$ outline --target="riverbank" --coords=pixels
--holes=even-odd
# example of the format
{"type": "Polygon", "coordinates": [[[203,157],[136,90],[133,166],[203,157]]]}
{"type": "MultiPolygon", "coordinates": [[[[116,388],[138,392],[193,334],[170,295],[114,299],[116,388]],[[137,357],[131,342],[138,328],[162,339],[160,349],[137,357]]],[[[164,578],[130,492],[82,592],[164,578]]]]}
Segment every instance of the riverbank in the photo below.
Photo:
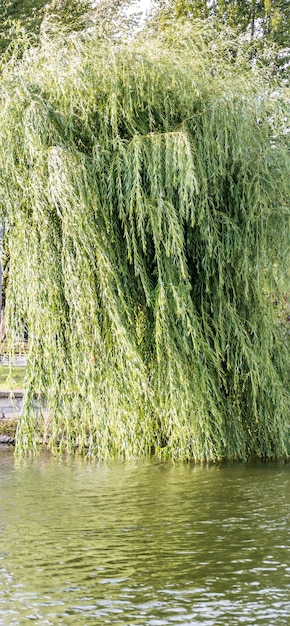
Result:
{"type": "Polygon", "coordinates": [[[24,392],[23,388],[23,384],[25,369],[22,365],[16,365],[10,366],[10,364],[3,361],[4,356],[2,359],[2,363],[0,366],[0,447],[14,446],[18,421],[20,416],[23,403],[24,392]]]}
{"type": "Polygon", "coordinates": [[[7,446],[14,446],[18,420],[18,418],[0,419],[0,447],[7,446]]]}
{"type": "Polygon", "coordinates": [[[24,391],[21,389],[7,390],[9,389],[0,389],[0,446],[14,445],[17,426],[23,403],[24,391]]]}
{"type": "MultiPolygon", "coordinates": [[[[24,401],[25,393],[23,389],[0,389],[0,446],[14,445],[15,442],[17,426],[21,415],[24,401]]],[[[45,401],[39,397],[35,397],[33,405],[34,405],[35,415],[37,418],[40,414],[44,417],[43,425],[46,425],[47,411],[45,407],[45,401]]],[[[41,432],[44,429],[40,428],[41,432]]]]}

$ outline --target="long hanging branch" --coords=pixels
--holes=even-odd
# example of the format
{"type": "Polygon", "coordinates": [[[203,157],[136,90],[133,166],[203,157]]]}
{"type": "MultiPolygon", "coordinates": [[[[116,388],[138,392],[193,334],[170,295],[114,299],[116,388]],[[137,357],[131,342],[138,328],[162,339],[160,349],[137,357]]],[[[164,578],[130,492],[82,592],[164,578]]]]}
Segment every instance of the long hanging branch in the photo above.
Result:
{"type": "Polygon", "coordinates": [[[18,428],[17,450],[27,450],[36,443],[38,424],[32,408],[35,394],[45,396],[50,418],[45,434],[51,447],[69,451],[77,448],[94,457],[133,456],[155,452],[164,457],[191,459],[244,458],[250,454],[289,455],[289,356],[271,293],[283,288],[289,254],[289,137],[280,124],[290,111],[286,101],[271,93],[262,77],[247,69],[242,55],[232,59],[225,49],[234,44],[199,29],[185,27],[178,37],[105,47],[93,33],[69,37],[66,44],[46,41],[39,49],[29,49],[20,62],[12,60],[2,68],[0,136],[0,207],[10,261],[6,301],[6,329],[12,341],[24,320],[29,330],[26,407],[18,428]]]}

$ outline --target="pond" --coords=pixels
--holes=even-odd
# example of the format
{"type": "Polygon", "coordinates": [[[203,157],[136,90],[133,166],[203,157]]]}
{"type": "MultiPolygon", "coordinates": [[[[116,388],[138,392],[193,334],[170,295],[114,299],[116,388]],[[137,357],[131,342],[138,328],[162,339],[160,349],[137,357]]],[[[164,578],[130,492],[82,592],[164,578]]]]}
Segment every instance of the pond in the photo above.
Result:
{"type": "Polygon", "coordinates": [[[0,451],[0,626],[24,625],[34,623],[45,625],[107,625],[131,626],[208,625],[217,626],[290,624],[290,466],[282,464],[225,464],[208,466],[162,463],[155,460],[129,463],[91,464],[81,460],[56,459],[45,453],[35,459],[16,464],[11,451],[0,451]]]}

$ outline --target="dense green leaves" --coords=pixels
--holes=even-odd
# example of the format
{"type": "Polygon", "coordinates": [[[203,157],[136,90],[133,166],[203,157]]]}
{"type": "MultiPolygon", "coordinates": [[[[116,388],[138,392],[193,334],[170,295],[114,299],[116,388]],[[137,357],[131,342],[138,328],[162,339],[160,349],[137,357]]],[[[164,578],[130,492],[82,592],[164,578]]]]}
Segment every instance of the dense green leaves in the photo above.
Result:
{"type": "Polygon", "coordinates": [[[40,25],[43,18],[46,3],[45,0],[3,0],[0,5],[0,51],[4,52],[7,48],[12,40],[16,38],[16,32],[21,26],[30,32],[39,33],[40,25]]]}
{"type": "Polygon", "coordinates": [[[52,36],[67,34],[71,32],[85,31],[93,25],[100,38],[113,40],[121,34],[131,32],[138,20],[138,12],[134,12],[135,0],[100,0],[96,3],[86,0],[4,0],[0,4],[0,54],[12,48],[14,43],[19,43],[19,36],[20,32],[35,44],[39,39],[40,34],[52,36]]]}
{"type": "Polygon", "coordinates": [[[290,5],[288,0],[238,0],[234,2],[230,0],[178,0],[160,1],[156,0],[153,5],[151,28],[158,29],[165,29],[173,25],[178,21],[193,20],[199,19],[212,21],[217,29],[226,27],[235,29],[239,33],[243,35],[244,43],[248,42],[251,59],[255,58],[266,65],[271,67],[271,71],[289,79],[290,37],[290,5]]]}
{"type": "Polygon", "coordinates": [[[92,9],[91,3],[87,0],[50,0],[48,3],[47,0],[4,0],[0,5],[0,51],[4,52],[13,41],[17,41],[17,36],[21,30],[25,32],[36,41],[40,33],[41,29],[52,31],[63,31],[80,30],[88,26],[89,20],[89,13],[92,9]]]}
{"type": "Polygon", "coordinates": [[[243,32],[248,32],[251,36],[261,40],[269,39],[283,46],[289,46],[290,40],[289,30],[290,22],[290,13],[289,2],[285,0],[239,0],[235,2],[231,0],[170,0],[167,2],[154,2],[154,7],[159,13],[159,19],[163,20],[167,18],[204,19],[212,18],[216,20],[216,25],[226,25],[243,32]]]}
{"type": "Polygon", "coordinates": [[[235,44],[216,32],[186,27],[177,32],[174,43],[162,35],[145,43],[115,46],[100,44],[99,35],[72,36],[65,42],[44,42],[40,49],[28,51],[22,61],[5,65],[1,84],[0,205],[10,257],[6,326],[11,338],[25,319],[29,330],[28,402],[18,431],[18,446],[23,449],[33,443],[34,418],[31,404],[35,393],[45,394],[51,415],[49,443],[68,450],[77,447],[99,457],[155,452],[163,456],[191,459],[243,458],[250,454],[289,455],[289,356],[270,292],[282,286],[289,253],[289,143],[285,127],[290,108],[282,94],[272,94],[262,77],[246,70],[241,50],[233,65],[230,51],[235,44]]]}

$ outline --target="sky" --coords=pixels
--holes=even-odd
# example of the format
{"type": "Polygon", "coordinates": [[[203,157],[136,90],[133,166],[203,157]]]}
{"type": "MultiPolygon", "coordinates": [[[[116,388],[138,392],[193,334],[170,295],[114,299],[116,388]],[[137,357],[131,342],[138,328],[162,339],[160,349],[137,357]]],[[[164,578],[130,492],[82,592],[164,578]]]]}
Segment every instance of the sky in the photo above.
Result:
{"type": "Polygon", "coordinates": [[[142,10],[143,11],[145,12],[149,10],[150,9],[151,1],[152,0],[140,0],[140,6],[142,10]]]}

